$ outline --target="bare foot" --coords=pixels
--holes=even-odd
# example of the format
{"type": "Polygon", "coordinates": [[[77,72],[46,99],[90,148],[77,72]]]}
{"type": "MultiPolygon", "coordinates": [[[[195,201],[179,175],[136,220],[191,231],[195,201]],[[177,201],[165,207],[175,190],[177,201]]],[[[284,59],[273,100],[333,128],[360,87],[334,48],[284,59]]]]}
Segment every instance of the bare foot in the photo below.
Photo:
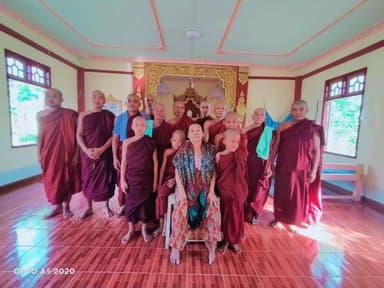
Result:
{"type": "Polygon", "coordinates": [[[121,244],[127,244],[130,240],[133,233],[132,231],[128,231],[127,234],[124,235],[121,239],[121,244]]]}
{"type": "Polygon", "coordinates": [[[208,260],[208,264],[211,265],[214,263],[216,256],[215,249],[216,251],[215,247],[214,249],[210,249],[209,251],[208,260]]]}
{"type": "Polygon", "coordinates": [[[218,251],[223,254],[225,254],[226,250],[227,252],[228,245],[229,243],[225,241],[226,242],[222,243],[218,248],[218,251]]]}
{"type": "Polygon", "coordinates": [[[157,228],[152,234],[153,237],[156,238],[162,233],[163,228],[161,226],[157,228]]]}
{"type": "Polygon", "coordinates": [[[73,217],[73,214],[71,210],[69,209],[71,208],[64,208],[63,213],[63,218],[66,219],[73,217]]]}
{"type": "Polygon", "coordinates": [[[118,210],[116,214],[118,217],[123,216],[125,213],[125,206],[121,206],[118,210]]]}
{"type": "Polygon", "coordinates": [[[152,241],[153,238],[152,235],[148,234],[147,230],[146,229],[142,229],[141,231],[143,239],[144,239],[144,243],[145,241],[146,243],[152,241]]]}
{"type": "Polygon", "coordinates": [[[108,218],[112,217],[114,216],[114,212],[108,207],[104,207],[103,210],[104,215],[108,218]]]}
{"type": "Polygon", "coordinates": [[[58,206],[56,207],[52,210],[52,211],[45,215],[44,216],[43,218],[45,219],[49,219],[54,217],[62,213],[63,212],[63,208],[59,206],[58,206]]]}
{"type": "Polygon", "coordinates": [[[93,209],[91,208],[89,208],[83,212],[79,215],[77,219],[80,220],[81,220],[92,215],[93,215],[93,209]]]}
{"type": "Polygon", "coordinates": [[[170,256],[170,262],[177,265],[180,264],[180,252],[176,249],[172,248],[170,256]]]}
{"type": "Polygon", "coordinates": [[[237,244],[232,244],[230,245],[233,250],[236,254],[240,254],[242,251],[239,245],[237,244]]]}
{"type": "Polygon", "coordinates": [[[297,233],[298,231],[298,227],[295,225],[288,225],[288,230],[293,233],[297,233]]]}
{"type": "Polygon", "coordinates": [[[251,223],[253,224],[251,225],[255,225],[259,224],[259,223],[258,219],[254,216],[252,219],[251,223]]]}
{"type": "Polygon", "coordinates": [[[281,230],[285,227],[284,226],[281,222],[276,221],[272,221],[269,225],[273,228],[275,228],[279,230],[281,230]]]}

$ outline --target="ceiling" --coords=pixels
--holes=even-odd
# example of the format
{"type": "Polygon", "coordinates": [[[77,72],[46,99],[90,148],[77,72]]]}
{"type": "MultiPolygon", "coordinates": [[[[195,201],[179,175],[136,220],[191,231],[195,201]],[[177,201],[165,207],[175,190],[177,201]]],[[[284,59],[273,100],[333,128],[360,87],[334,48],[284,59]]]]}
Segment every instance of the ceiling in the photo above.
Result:
{"type": "Polygon", "coordinates": [[[135,61],[182,62],[283,67],[287,68],[304,66],[331,52],[384,28],[384,0],[345,0],[341,1],[329,0],[208,0],[80,0],[0,0],[0,11],[20,21],[52,41],[59,42],[64,49],[80,58],[135,61]],[[187,30],[200,31],[200,37],[189,39],[185,36],[187,30]]]}

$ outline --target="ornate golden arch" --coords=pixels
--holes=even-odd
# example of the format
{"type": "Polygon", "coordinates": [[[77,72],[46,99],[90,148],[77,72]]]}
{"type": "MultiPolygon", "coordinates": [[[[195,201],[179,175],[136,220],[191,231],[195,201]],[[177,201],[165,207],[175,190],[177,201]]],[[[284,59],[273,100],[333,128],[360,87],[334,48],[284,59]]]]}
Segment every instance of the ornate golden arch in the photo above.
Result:
{"type": "Polygon", "coordinates": [[[157,94],[157,87],[159,84],[162,76],[182,76],[189,77],[212,78],[221,79],[225,93],[225,99],[227,104],[230,109],[234,109],[236,105],[236,94],[237,72],[238,68],[231,66],[202,65],[192,64],[179,64],[157,63],[145,63],[146,83],[146,92],[155,95],[157,94]]]}

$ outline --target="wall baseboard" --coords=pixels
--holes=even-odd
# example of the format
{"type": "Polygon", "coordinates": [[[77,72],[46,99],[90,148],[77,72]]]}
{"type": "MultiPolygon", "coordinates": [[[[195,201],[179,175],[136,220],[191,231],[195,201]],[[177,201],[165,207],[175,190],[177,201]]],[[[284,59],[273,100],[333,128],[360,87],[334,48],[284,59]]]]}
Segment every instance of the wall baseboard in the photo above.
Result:
{"type": "MultiPolygon", "coordinates": [[[[361,199],[361,204],[373,209],[374,210],[380,213],[384,214],[384,204],[378,202],[366,197],[367,196],[362,196],[361,199]]],[[[346,195],[350,195],[352,192],[339,186],[333,184],[326,181],[322,181],[322,187],[329,189],[338,194],[346,195]]]]}
{"type": "Polygon", "coordinates": [[[40,175],[37,175],[30,177],[11,183],[7,184],[3,186],[0,186],[0,195],[5,194],[9,192],[11,192],[17,189],[19,189],[31,184],[38,182],[40,182],[42,179],[42,174],[38,174],[40,175]]]}

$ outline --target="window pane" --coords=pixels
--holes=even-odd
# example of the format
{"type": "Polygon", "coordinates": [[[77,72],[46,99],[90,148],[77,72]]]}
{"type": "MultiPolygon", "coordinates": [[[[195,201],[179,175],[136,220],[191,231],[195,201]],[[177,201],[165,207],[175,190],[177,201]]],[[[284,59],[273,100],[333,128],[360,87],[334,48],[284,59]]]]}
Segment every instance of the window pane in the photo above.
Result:
{"type": "Polygon", "coordinates": [[[11,119],[12,147],[34,144],[37,144],[37,123],[36,118],[37,112],[44,109],[44,95],[45,89],[34,85],[11,79],[8,80],[9,89],[10,109],[11,119]]]}
{"type": "Polygon", "coordinates": [[[360,75],[355,77],[354,77],[349,80],[348,85],[348,93],[359,92],[363,90],[364,88],[364,75],[360,75]]]}
{"type": "Polygon", "coordinates": [[[327,101],[328,109],[328,122],[326,126],[327,128],[327,138],[325,151],[349,156],[356,157],[356,147],[357,141],[361,107],[362,103],[362,95],[353,96],[327,101]]]}
{"type": "Polygon", "coordinates": [[[342,93],[342,81],[337,81],[339,82],[332,83],[331,86],[330,97],[340,96],[342,93]]]}

